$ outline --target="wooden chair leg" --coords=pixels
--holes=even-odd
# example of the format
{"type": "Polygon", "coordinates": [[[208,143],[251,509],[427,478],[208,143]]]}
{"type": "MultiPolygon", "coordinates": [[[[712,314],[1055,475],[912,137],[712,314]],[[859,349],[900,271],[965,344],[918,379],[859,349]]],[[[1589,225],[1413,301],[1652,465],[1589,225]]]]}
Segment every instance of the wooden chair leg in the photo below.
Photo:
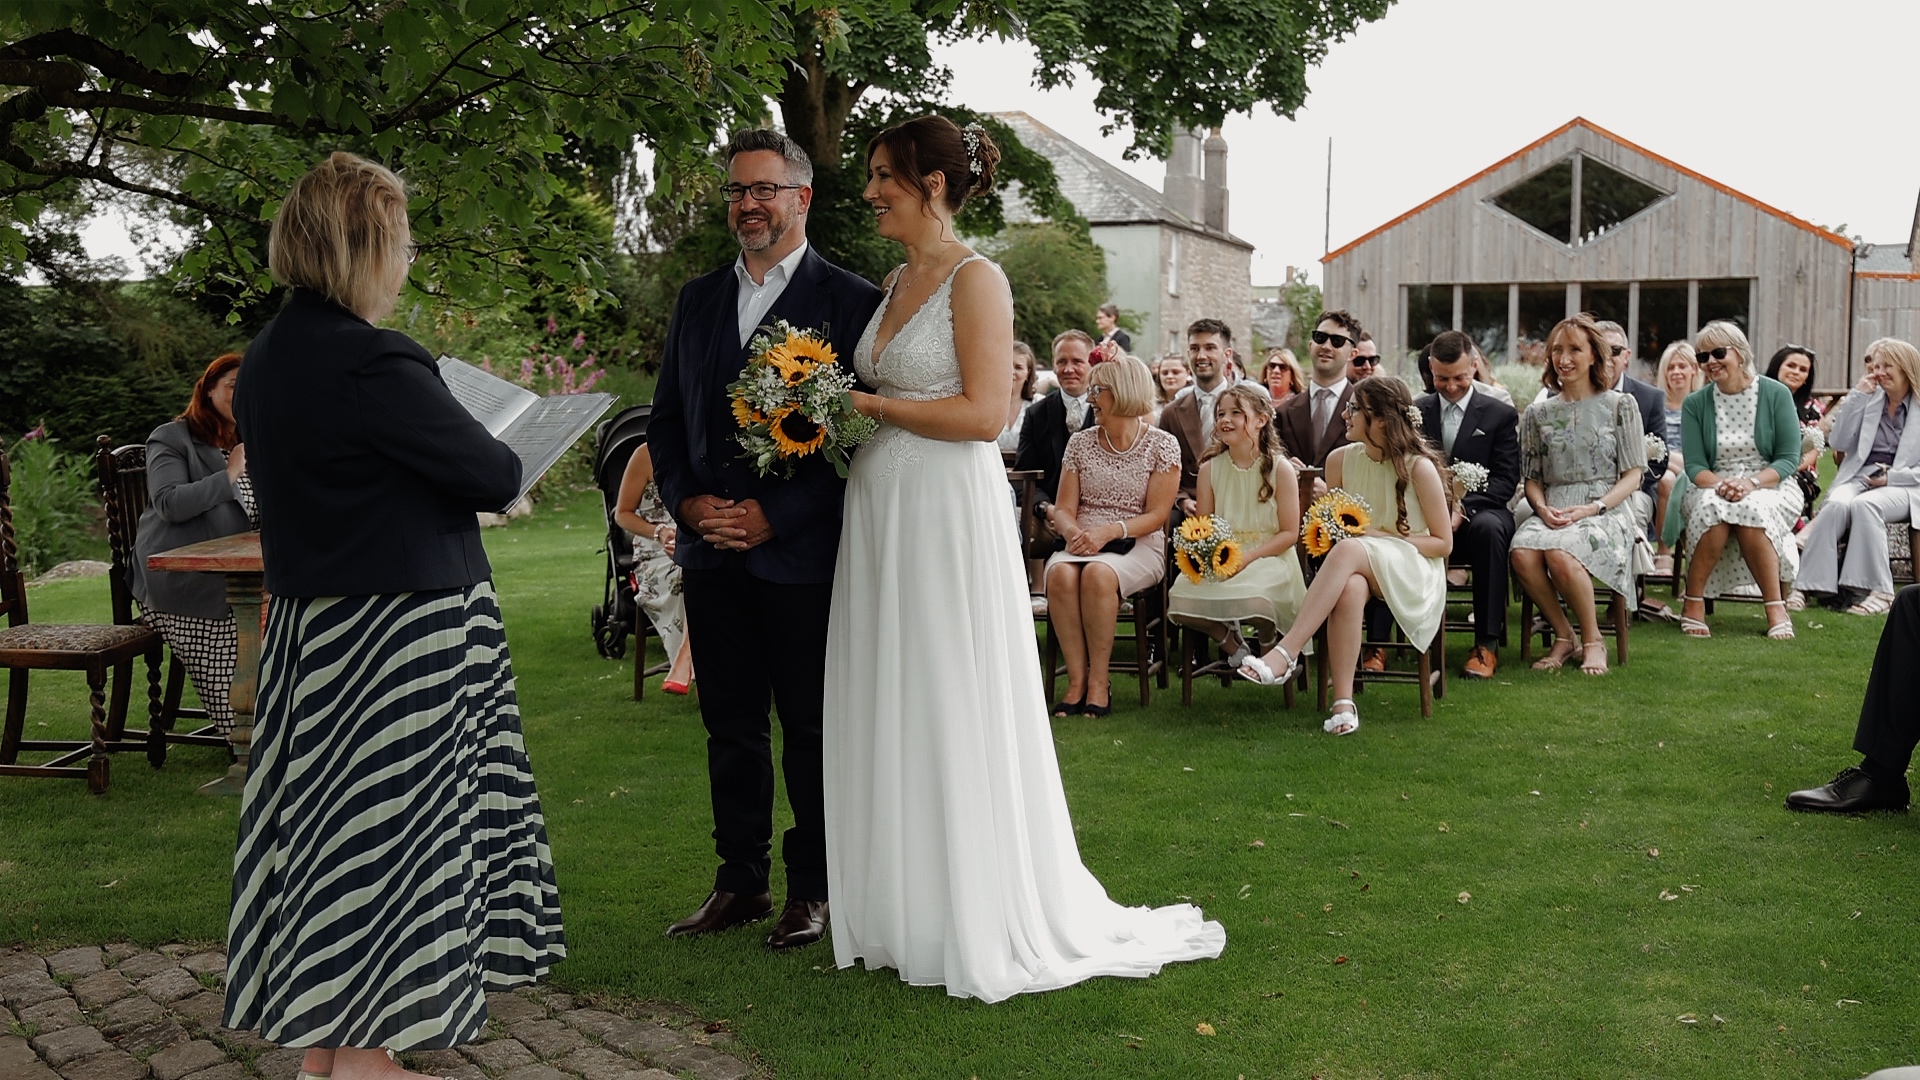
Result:
{"type": "Polygon", "coordinates": [[[1434,642],[1429,651],[1431,655],[1431,669],[1434,674],[1427,677],[1433,686],[1433,696],[1443,699],[1446,691],[1447,675],[1445,634],[1443,630],[1436,633],[1434,642]]]}
{"type": "Polygon", "coordinates": [[[1629,626],[1631,619],[1624,596],[1615,590],[1611,597],[1611,612],[1616,638],[1616,664],[1621,667],[1627,666],[1629,657],[1629,626]]]}
{"type": "Polygon", "coordinates": [[[1532,631],[1533,605],[1531,596],[1523,590],[1519,610],[1520,643],[1520,660],[1522,664],[1530,664],[1533,635],[1532,631]]]}
{"type": "Polygon", "coordinates": [[[1175,630],[1175,638],[1180,658],[1181,680],[1181,702],[1183,707],[1190,707],[1192,703],[1192,689],[1196,664],[1196,651],[1201,647],[1196,639],[1203,637],[1194,628],[1182,627],[1175,630]]]}
{"type": "Polygon", "coordinates": [[[1317,709],[1324,713],[1328,708],[1330,676],[1326,630],[1323,626],[1315,635],[1316,653],[1314,666],[1317,672],[1317,709]]]}
{"type": "Polygon", "coordinates": [[[130,659],[112,668],[110,676],[109,699],[107,707],[107,741],[115,743],[125,741],[126,717],[130,701],[134,660],[130,659]]]}
{"type": "Polygon", "coordinates": [[[108,729],[106,683],[107,671],[104,665],[96,665],[86,673],[89,686],[90,722],[92,749],[87,766],[88,789],[95,794],[102,794],[108,789],[110,778],[110,760],[107,753],[108,729]]]}
{"type": "Polygon", "coordinates": [[[16,763],[20,743],[23,737],[24,718],[29,686],[29,672],[25,669],[12,669],[9,673],[9,689],[4,728],[0,728],[0,765],[11,765],[16,763]]]}
{"type": "Polygon", "coordinates": [[[1045,628],[1045,643],[1042,675],[1045,692],[1044,696],[1050,712],[1056,702],[1055,691],[1056,677],[1055,673],[1058,665],[1058,646],[1054,627],[1050,614],[1042,621],[1045,628]]]}
{"type": "Polygon", "coordinates": [[[1432,714],[1434,694],[1433,684],[1431,680],[1432,669],[1432,657],[1430,651],[1422,651],[1419,658],[1418,673],[1421,714],[1422,718],[1430,718],[1432,714]]]}
{"type": "Polygon", "coordinates": [[[1145,596],[1135,598],[1133,635],[1135,645],[1137,678],[1141,708],[1150,706],[1151,697],[1153,652],[1150,644],[1152,633],[1151,615],[1145,596]]]}
{"type": "Polygon", "coordinates": [[[186,675],[184,666],[177,655],[168,650],[168,673],[158,712],[150,727],[147,754],[150,765],[155,769],[163,767],[168,751],[168,746],[183,695],[186,675]]]}

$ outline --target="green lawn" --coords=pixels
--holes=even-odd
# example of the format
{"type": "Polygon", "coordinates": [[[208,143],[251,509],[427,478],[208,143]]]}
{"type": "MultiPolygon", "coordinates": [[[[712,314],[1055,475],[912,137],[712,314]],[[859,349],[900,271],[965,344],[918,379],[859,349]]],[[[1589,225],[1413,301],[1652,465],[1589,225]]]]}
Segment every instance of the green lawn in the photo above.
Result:
{"type": "MultiPolygon", "coordinates": [[[[1849,739],[1881,620],[1805,612],[1796,643],[1767,643],[1758,605],[1721,604],[1710,642],[1683,640],[1674,628],[1635,624],[1632,665],[1603,681],[1522,670],[1512,649],[1497,684],[1453,682],[1431,721],[1419,719],[1412,687],[1378,687],[1361,697],[1366,726],[1352,739],[1326,737],[1309,700],[1289,714],[1272,691],[1206,684],[1187,710],[1174,691],[1106,719],[1057,721],[1058,749],[1085,859],[1118,901],[1156,904],[1191,896],[1229,930],[1221,960],[1174,966],[1149,981],[1106,980],[989,1007],[898,984],[891,974],[833,970],[829,946],[771,956],[751,931],[703,941],[667,941],[661,930],[704,896],[712,871],[702,729],[693,702],[656,693],[632,704],[629,665],[596,658],[586,630],[604,575],[598,500],[489,533],[556,861],[573,956],[554,977],[569,988],[680,1002],[729,1026],[778,1076],[1525,1077],[1850,1077],[1915,1058],[1920,922],[1913,889],[1920,836],[1906,816],[1830,819],[1787,814],[1781,797],[1854,761],[1849,739]]],[[[0,779],[0,941],[33,944],[222,937],[236,806],[192,794],[221,764],[214,750],[180,749],[159,773],[131,755],[116,762],[112,792],[92,798],[79,783],[0,779]]],[[[42,586],[31,594],[40,618],[82,620],[105,614],[105,585],[97,581],[42,586]]],[[[77,679],[41,679],[33,718],[77,734],[84,714],[77,679]]]]}

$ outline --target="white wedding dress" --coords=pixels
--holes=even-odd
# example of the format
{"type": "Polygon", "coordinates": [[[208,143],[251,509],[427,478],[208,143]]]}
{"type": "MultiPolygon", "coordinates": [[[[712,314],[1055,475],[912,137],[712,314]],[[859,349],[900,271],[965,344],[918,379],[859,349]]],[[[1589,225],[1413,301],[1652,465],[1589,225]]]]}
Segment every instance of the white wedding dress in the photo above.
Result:
{"type": "MultiPolygon", "coordinates": [[[[1105,975],[1145,977],[1170,962],[1217,957],[1225,946],[1225,930],[1188,903],[1153,909],[1116,905],[1081,862],[1061,783],[1041,682],[1033,619],[1001,455],[992,441],[941,442],[885,424],[853,460],[830,614],[825,695],[825,809],[832,936],[837,966],[895,967],[904,981],[990,1002],[1105,975]]],[[[875,358],[873,344],[892,291],[865,331],[853,358],[861,377],[886,397],[932,401],[962,391],[950,302],[952,274],[875,358]]]]}

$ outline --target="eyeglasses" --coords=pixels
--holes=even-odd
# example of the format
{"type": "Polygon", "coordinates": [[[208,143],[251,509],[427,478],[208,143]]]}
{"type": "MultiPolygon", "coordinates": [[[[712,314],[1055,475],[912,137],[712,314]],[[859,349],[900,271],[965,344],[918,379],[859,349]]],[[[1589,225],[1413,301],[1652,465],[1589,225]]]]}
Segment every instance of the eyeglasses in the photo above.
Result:
{"type": "Polygon", "coordinates": [[[407,246],[407,262],[410,265],[416,262],[422,249],[422,244],[410,242],[407,246]]]}
{"type": "Polygon", "coordinates": [[[1355,366],[1377,367],[1379,363],[1379,357],[1375,356],[1355,356],[1350,359],[1350,365],[1355,366]]]}
{"type": "Polygon", "coordinates": [[[1100,384],[1091,384],[1086,391],[1086,396],[1089,401],[1108,391],[1108,388],[1100,384]]]}
{"type": "Polygon", "coordinates": [[[778,184],[770,182],[759,182],[745,185],[737,184],[724,185],[719,189],[721,197],[726,203],[737,203],[750,194],[756,201],[765,202],[774,200],[780,191],[801,188],[801,184],[778,184]]]}
{"type": "Polygon", "coordinates": [[[1347,348],[1354,340],[1343,335],[1313,330],[1310,336],[1313,343],[1317,345],[1323,345],[1331,343],[1334,348],[1347,348]]]}
{"type": "Polygon", "coordinates": [[[1710,350],[1696,352],[1696,360],[1702,363],[1709,359],[1716,360],[1725,360],[1730,352],[1729,347],[1721,347],[1710,350]]]}
{"type": "Polygon", "coordinates": [[[1789,343],[1784,346],[1784,351],[1790,353],[1799,353],[1804,355],[1808,358],[1809,362],[1813,362],[1817,360],[1817,356],[1814,350],[1802,345],[1789,343]]]}
{"type": "Polygon", "coordinates": [[[1626,346],[1620,345],[1611,345],[1609,352],[1609,357],[1616,357],[1628,351],[1626,346]]]}
{"type": "Polygon", "coordinates": [[[1356,402],[1350,401],[1347,405],[1342,408],[1342,415],[1347,416],[1365,416],[1365,410],[1356,402]]]}

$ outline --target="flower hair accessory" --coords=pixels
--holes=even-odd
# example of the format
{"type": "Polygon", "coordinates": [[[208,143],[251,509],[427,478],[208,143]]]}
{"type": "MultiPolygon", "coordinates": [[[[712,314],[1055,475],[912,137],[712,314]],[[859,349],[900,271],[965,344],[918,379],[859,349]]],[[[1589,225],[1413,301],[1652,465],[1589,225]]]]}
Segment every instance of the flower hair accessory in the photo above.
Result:
{"type": "Polygon", "coordinates": [[[1415,404],[1409,404],[1406,413],[1412,425],[1416,431],[1423,431],[1423,417],[1420,408],[1415,404]]]}
{"type": "Polygon", "coordinates": [[[966,147],[970,176],[979,176],[983,172],[980,154],[982,137],[985,133],[984,127],[977,121],[965,126],[962,130],[963,139],[966,147]]]}

